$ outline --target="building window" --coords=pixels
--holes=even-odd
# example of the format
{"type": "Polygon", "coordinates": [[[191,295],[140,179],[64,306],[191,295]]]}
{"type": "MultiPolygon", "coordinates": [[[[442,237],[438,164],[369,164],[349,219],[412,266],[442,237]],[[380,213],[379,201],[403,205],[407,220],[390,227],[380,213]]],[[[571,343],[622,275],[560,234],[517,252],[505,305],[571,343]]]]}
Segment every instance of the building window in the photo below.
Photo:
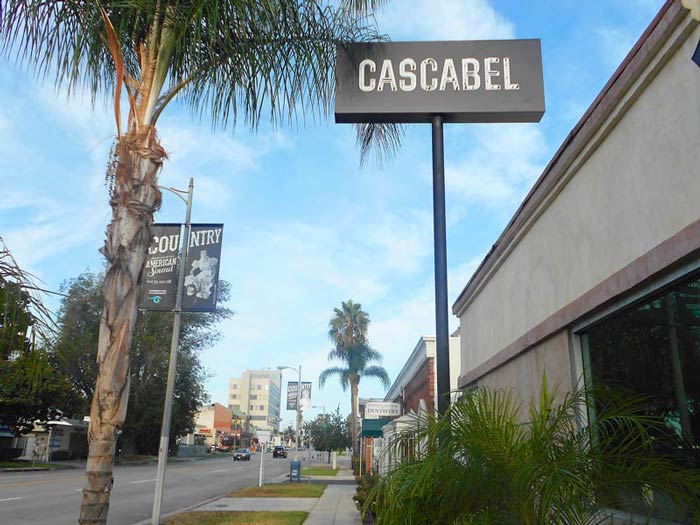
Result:
{"type": "Polygon", "coordinates": [[[234,394],[235,395],[231,395],[230,398],[231,399],[233,400],[238,399],[238,395],[234,394]]]}
{"type": "Polygon", "coordinates": [[[262,389],[262,385],[258,384],[256,386],[256,390],[260,390],[262,389]]]}
{"type": "Polygon", "coordinates": [[[239,385],[237,384],[232,384],[231,387],[231,389],[235,390],[239,389],[239,385]]]}
{"type": "Polygon", "coordinates": [[[250,399],[253,400],[257,400],[257,395],[250,395],[250,399]]]}
{"type": "MultiPolygon", "coordinates": [[[[697,379],[700,375],[700,277],[694,276],[659,294],[646,299],[613,315],[580,333],[587,386],[615,386],[650,398],[648,413],[662,419],[673,433],[690,445],[682,454],[682,460],[689,466],[700,464],[700,384],[697,379]]],[[[679,450],[678,444],[657,439],[656,445],[659,451],[679,450]]],[[[667,518],[674,512],[668,507],[659,509],[658,517],[667,518]]]]}

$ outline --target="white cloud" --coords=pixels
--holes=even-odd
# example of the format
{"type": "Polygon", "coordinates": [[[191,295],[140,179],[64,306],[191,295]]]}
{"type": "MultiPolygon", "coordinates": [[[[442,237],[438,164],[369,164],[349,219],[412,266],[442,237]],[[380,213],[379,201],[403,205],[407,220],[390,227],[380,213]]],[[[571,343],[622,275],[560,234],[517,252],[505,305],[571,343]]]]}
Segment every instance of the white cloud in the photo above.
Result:
{"type": "Polygon", "coordinates": [[[489,0],[402,0],[398,2],[390,2],[377,16],[380,31],[385,32],[394,40],[460,40],[501,39],[514,38],[514,26],[495,11],[489,0]]]}
{"type": "Polygon", "coordinates": [[[467,154],[455,162],[448,162],[446,170],[446,181],[448,194],[454,202],[470,204],[474,203],[501,210],[512,211],[514,205],[518,204],[544,167],[544,157],[547,151],[544,135],[539,127],[525,124],[507,124],[482,127],[479,132],[472,135],[473,139],[466,141],[472,146],[467,154]]]}
{"type": "Polygon", "coordinates": [[[614,27],[604,27],[596,30],[597,40],[599,43],[601,57],[604,64],[611,68],[617,68],[632,48],[639,36],[623,29],[614,27]]]}

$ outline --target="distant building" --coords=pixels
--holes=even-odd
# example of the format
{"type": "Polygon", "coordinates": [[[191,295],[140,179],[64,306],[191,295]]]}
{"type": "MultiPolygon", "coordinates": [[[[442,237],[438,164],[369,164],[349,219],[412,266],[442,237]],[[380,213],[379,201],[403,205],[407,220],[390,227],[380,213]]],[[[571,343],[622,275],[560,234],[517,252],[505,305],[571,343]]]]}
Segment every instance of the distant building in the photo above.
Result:
{"type": "Polygon", "coordinates": [[[249,416],[250,425],[258,429],[272,430],[277,431],[279,426],[281,402],[281,372],[276,370],[246,370],[240,378],[231,378],[229,384],[229,394],[228,405],[230,410],[249,416]]]}
{"type": "Polygon", "coordinates": [[[195,431],[183,439],[180,443],[191,445],[198,444],[212,446],[219,446],[226,437],[233,436],[233,412],[220,403],[213,403],[208,405],[203,406],[195,416],[195,431]]]}
{"type": "MultiPolygon", "coordinates": [[[[422,336],[388,391],[384,400],[399,403],[402,407],[402,414],[418,411],[420,400],[424,401],[428,411],[435,411],[437,403],[436,358],[436,338],[432,336],[422,336]]],[[[459,329],[449,339],[450,379],[449,391],[455,391],[458,387],[458,379],[461,368],[460,341],[459,329]]]]}

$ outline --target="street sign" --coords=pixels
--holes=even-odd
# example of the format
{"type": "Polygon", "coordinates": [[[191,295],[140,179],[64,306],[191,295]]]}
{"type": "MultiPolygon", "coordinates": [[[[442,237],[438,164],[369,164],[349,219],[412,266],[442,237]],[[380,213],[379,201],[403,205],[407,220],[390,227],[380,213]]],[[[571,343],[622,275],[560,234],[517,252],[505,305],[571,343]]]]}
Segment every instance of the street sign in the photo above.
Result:
{"type": "Polygon", "coordinates": [[[259,443],[263,444],[267,444],[270,440],[271,434],[271,432],[267,430],[257,430],[256,432],[259,443]]]}
{"type": "Polygon", "coordinates": [[[148,249],[148,255],[144,269],[143,275],[141,309],[159,311],[170,311],[175,308],[177,285],[178,254],[179,250],[181,233],[181,224],[152,224],[151,229],[151,242],[148,249]]]}
{"type": "Polygon", "coordinates": [[[337,49],[335,119],[337,123],[428,123],[434,115],[441,115],[444,123],[491,122],[539,122],[545,109],[540,40],[536,39],[518,40],[419,42],[380,42],[339,45],[337,49]]]}
{"type": "Polygon", "coordinates": [[[397,417],[401,416],[401,411],[400,404],[388,402],[367,402],[365,406],[364,415],[364,419],[377,419],[397,417]]]}
{"type": "Polygon", "coordinates": [[[341,44],[337,45],[335,119],[337,123],[431,123],[432,133],[434,241],[437,405],[439,414],[444,414],[449,402],[450,382],[445,200],[443,123],[539,122],[545,110],[540,39],[516,40],[421,42],[382,42],[341,44]]]}
{"type": "MultiPolygon", "coordinates": [[[[298,382],[294,381],[289,381],[287,389],[287,410],[297,410],[297,398],[298,382]]],[[[302,387],[301,404],[300,409],[303,410],[311,408],[311,392],[312,382],[302,382],[302,387]]]]}
{"type": "Polygon", "coordinates": [[[184,289],[182,299],[182,310],[192,312],[212,312],[216,310],[219,271],[221,256],[223,224],[193,224],[191,229],[185,269],[184,289]]]}

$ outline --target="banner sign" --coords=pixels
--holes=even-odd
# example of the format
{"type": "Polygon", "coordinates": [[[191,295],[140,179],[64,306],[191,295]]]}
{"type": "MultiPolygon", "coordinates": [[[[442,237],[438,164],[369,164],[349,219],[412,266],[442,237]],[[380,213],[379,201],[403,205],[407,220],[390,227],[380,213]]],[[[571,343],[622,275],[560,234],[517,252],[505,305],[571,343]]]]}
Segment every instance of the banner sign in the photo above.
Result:
{"type": "MultiPolygon", "coordinates": [[[[287,389],[287,410],[297,410],[297,398],[298,382],[293,382],[289,381],[287,389]]],[[[301,404],[300,407],[302,411],[311,408],[311,392],[312,382],[302,382],[301,404]]]]}
{"type": "Polygon", "coordinates": [[[223,232],[223,224],[196,224],[191,227],[185,270],[184,288],[182,298],[182,310],[192,312],[212,312],[216,310],[216,305],[223,232]]]}
{"type": "Polygon", "coordinates": [[[434,115],[441,115],[445,123],[494,122],[539,122],[545,109],[540,39],[516,40],[419,42],[377,42],[339,45],[337,49],[335,119],[337,123],[428,123],[434,115]]]}
{"type": "Polygon", "coordinates": [[[364,419],[378,419],[398,417],[401,415],[400,405],[398,403],[384,402],[368,402],[365,406],[364,415],[364,419]]]}
{"type": "MultiPolygon", "coordinates": [[[[217,295],[223,224],[192,224],[185,270],[184,286],[182,294],[182,310],[193,312],[215,312],[217,295]]],[[[178,267],[182,224],[152,224],[152,237],[142,279],[142,290],[141,309],[159,311],[171,311],[175,309],[178,278],[178,267]]]]}
{"type": "Polygon", "coordinates": [[[142,278],[142,289],[141,310],[171,311],[175,308],[178,279],[178,256],[181,232],[181,224],[153,224],[151,228],[152,236],[142,278]]]}

